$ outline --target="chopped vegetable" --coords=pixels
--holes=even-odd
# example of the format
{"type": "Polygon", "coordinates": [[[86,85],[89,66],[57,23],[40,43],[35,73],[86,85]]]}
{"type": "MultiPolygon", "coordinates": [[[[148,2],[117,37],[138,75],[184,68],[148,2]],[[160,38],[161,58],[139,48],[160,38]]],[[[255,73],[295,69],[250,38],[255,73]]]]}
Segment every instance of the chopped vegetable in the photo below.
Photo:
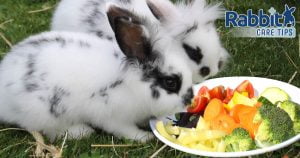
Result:
{"type": "Polygon", "coordinates": [[[256,132],[259,126],[259,123],[254,123],[253,121],[255,114],[256,116],[257,111],[257,107],[252,107],[240,104],[236,105],[232,108],[230,112],[230,116],[232,116],[236,122],[240,124],[242,128],[245,128],[250,134],[253,139],[254,137],[256,132]]]}
{"type": "Polygon", "coordinates": [[[198,92],[198,95],[196,96],[200,96],[208,98],[210,100],[211,99],[210,96],[208,87],[204,86],[202,86],[198,92]]]}
{"type": "Polygon", "coordinates": [[[266,98],[264,96],[260,96],[258,100],[258,102],[260,102],[261,104],[273,106],[275,105],[266,98]]]}
{"type": "Polygon", "coordinates": [[[225,99],[222,101],[226,104],[228,104],[232,97],[233,97],[234,91],[234,90],[228,87],[227,87],[225,91],[225,99]]]}
{"type": "Polygon", "coordinates": [[[180,112],[182,113],[177,113],[175,116],[177,121],[173,122],[175,123],[174,125],[181,127],[191,128],[195,128],[197,124],[198,120],[200,116],[200,114],[195,114],[187,112],[180,112]]]}
{"type": "Polygon", "coordinates": [[[256,108],[254,107],[249,106],[241,104],[238,104],[236,105],[231,109],[229,114],[234,118],[235,122],[240,123],[240,118],[244,116],[244,114],[248,113],[252,111],[256,111],[256,108]]]}
{"type": "Polygon", "coordinates": [[[257,109],[253,110],[252,110],[247,113],[244,113],[242,117],[240,114],[240,125],[247,130],[252,138],[254,138],[260,125],[260,123],[255,123],[253,122],[254,118],[257,113],[257,109]]]}
{"type": "Polygon", "coordinates": [[[283,90],[277,87],[270,87],[266,89],[261,93],[261,96],[265,97],[267,99],[272,103],[275,104],[280,101],[281,102],[287,100],[291,99],[290,98],[288,94],[283,90]]]}
{"type": "Polygon", "coordinates": [[[245,92],[247,92],[249,98],[253,98],[254,96],[254,89],[252,83],[248,80],[243,81],[240,85],[239,84],[235,90],[240,93],[245,92]]]}
{"type": "Polygon", "coordinates": [[[226,114],[221,114],[219,115],[210,121],[210,125],[212,129],[216,130],[220,130],[226,132],[228,134],[230,134],[235,128],[239,127],[239,124],[236,123],[233,118],[226,114]]]}
{"type": "Polygon", "coordinates": [[[208,103],[208,101],[209,101],[207,97],[197,96],[199,97],[196,97],[193,101],[192,106],[188,107],[187,111],[191,113],[200,113],[198,112],[203,111],[208,103]]]}
{"type": "Polygon", "coordinates": [[[225,111],[223,104],[221,100],[214,98],[216,99],[212,99],[208,104],[204,112],[204,116],[203,114],[205,120],[208,121],[212,120],[213,119],[219,115],[226,112],[225,111]]]}
{"type": "Polygon", "coordinates": [[[217,130],[211,130],[209,127],[207,122],[201,117],[200,117],[198,122],[197,124],[197,128],[186,128],[182,127],[174,126],[174,128],[170,127],[171,124],[166,123],[165,127],[162,121],[158,121],[156,124],[156,128],[160,134],[171,142],[195,149],[208,151],[223,152],[225,151],[225,144],[223,140],[222,139],[226,134],[225,132],[217,130]],[[175,137],[178,136],[177,138],[175,137]]]}
{"type": "Polygon", "coordinates": [[[283,101],[283,102],[278,104],[278,107],[282,109],[286,112],[287,112],[293,122],[293,126],[295,133],[300,133],[300,105],[298,105],[298,104],[291,101],[283,101]]]}
{"type": "Polygon", "coordinates": [[[247,97],[236,91],[235,93],[234,91],[234,94],[232,98],[229,102],[227,107],[229,110],[235,106],[235,105],[240,104],[246,105],[249,106],[253,106],[257,103],[256,99],[252,98],[254,99],[251,99],[247,97]]]}
{"type": "Polygon", "coordinates": [[[259,108],[258,112],[255,116],[253,122],[257,123],[261,122],[255,135],[255,139],[257,146],[262,147],[270,146],[276,144],[280,143],[288,139],[294,135],[293,124],[293,123],[291,119],[287,113],[283,110],[275,106],[272,106],[264,104],[259,108]]]}
{"type": "Polygon", "coordinates": [[[248,131],[243,128],[237,128],[233,130],[231,134],[224,137],[224,141],[226,145],[226,152],[231,152],[246,151],[251,150],[256,148],[254,141],[253,141],[248,132],[248,131]]]}
{"type": "Polygon", "coordinates": [[[169,134],[166,130],[162,121],[158,121],[156,124],[156,128],[161,135],[170,141],[176,143],[177,140],[169,134]]]}
{"type": "Polygon", "coordinates": [[[217,86],[215,87],[209,91],[209,94],[211,99],[216,98],[222,100],[224,99],[226,94],[225,95],[225,90],[224,86],[217,86]]]}

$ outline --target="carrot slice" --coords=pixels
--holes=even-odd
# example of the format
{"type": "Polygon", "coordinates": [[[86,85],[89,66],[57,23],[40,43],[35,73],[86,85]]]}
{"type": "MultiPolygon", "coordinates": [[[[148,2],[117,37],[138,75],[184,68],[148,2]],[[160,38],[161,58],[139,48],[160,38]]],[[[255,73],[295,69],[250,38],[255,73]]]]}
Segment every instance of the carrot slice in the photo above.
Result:
{"type": "Polygon", "coordinates": [[[257,109],[253,109],[255,110],[252,110],[247,113],[239,114],[240,123],[242,127],[246,129],[250,134],[252,138],[254,138],[258,128],[260,124],[258,123],[253,123],[253,119],[257,112],[257,109]]]}
{"type": "Polygon", "coordinates": [[[203,116],[206,121],[209,121],[213,119],[219,115],[223,113],[226,113],[222,102],[220,99],[215,98],[211,100],[208,104],[205,109],[204,114],[203,116]]]}
{"type": "Polygon", "coordinates": [[[221,114],[219,115],[210,121],[210,125],[212,129],[216,130],[220,130],[226,132],[228,134],[230,134],[231,133],[233,129],[240,127],[240,125],[235,122],[233,118],[226,114],[221,114]]]}
{"type": "Polygon", "coordinates": [[[254,110],[255,112],[256,110],[256,108],[254,107],[249,106],[240,104],[235,105],[231,110],[230,109],[229,115],[234,118],[234,120],[238,123],[240,123],[240,117],[243,117],[244,114],[254,110]]]}

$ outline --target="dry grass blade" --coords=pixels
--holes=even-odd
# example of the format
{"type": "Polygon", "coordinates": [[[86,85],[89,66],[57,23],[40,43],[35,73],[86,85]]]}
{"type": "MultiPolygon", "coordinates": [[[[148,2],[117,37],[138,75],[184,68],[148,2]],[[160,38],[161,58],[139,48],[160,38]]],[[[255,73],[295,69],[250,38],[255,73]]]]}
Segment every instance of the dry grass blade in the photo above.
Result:
{"type": "Polygon", "coordinates": [[[42,12],[47,11],[53,8],[53,6],[48,6],[50,7],[47,7],[37,10],[28,11],[29,14],[32,14],[42,12]]]}
{"type": "Polygon", "coordinates": [[[8,23],[10,23],[14,21],[14,19],[10,19],[8,20],[7,20],[3,22],[0,24],[0,28],[4,29],[4,25],[8,23]]]}
{"type": "Polygon", "coordinates": [[[33,155],[37,157],[48,158],[46,157],[61,158],[62,156],[62,150],[52,145],[46,145],[44,142],[43,136],[38,132],[34,131],[32,131],[30,132],[36,141],[36,146],[35,155],[33,155]],[[48,152],[50,153],[47,153],[48,152]]]}
{"type": "Polygon", "coordinates": [[[6,129],[1,129],[0,132],[3,132],[12,130],[23,131],[27,131],[25,129],[17,128],[4,128],[6,129]]]}
{"type": "Polygon", "coordinates": [[[0,32],[0,36],[10,48],[12,47],[12,43],[5,37],[3,33],[0,32]]]}
{"type": "Polygon", "coordinates": [[[154,153],[149,157],[152,158],[153,158],[157,156],[163,149],[167,147],[166,143],[165,145],[164,145],[160,148],[154,153]]]}
{"type": "Polygon", "coordinates": [[[250,68],[248,68],[249,73],[250,71],[251,76],[255,77],[253,76],[255,76],[250,68]]]}
{"type": "Polygon", "coordinates": [[[26,143],[25,141],[18,143],[11,145],[10,145],[5,148],[0,150],[0,154],[13,147],[26,143]]]}
{"type": "MultiPolygon", "coordinates": [[[[117,156],[121,158],[121,157],[117,152],[114,146],[113,147],[112,146],[113,150],[116,155],[117,156]]],[[[112,145],[114,145],[114,137],[112,135],[112,145]]]]}
{"type": "Polygon", "coordinates": [[[60,153],[62,154],[63,153],[63,149],[65,145],[65,143],[68,137],[68,132],[66,132],[65,135],[63,142],[60,149],[60,153]]]}
{"type": "Polygon", "coordinates": [[[97,148],[101,148],[104,147],[102,148],[108,147],[106,148],[115,147],[135,147],[140,146],[142,145],[138,145],[126,144],[92,144],[91,147],[97,148]]]}
{"type": "Polygon", "coordinates": [[[289,84],[293,81],[296,76],[298,72],[296,71],[295,71],[291,78],[290,78],[288,82],[289,84]]]}
{"type": "Polygon", "coordinates": [[[299,73],[300,71],[300,69],[299,68],[292,59],[284,48],[279,44],[277,40],[274,40],[280,48],[281,48],[288,60],[294,67],[299,73]]]}

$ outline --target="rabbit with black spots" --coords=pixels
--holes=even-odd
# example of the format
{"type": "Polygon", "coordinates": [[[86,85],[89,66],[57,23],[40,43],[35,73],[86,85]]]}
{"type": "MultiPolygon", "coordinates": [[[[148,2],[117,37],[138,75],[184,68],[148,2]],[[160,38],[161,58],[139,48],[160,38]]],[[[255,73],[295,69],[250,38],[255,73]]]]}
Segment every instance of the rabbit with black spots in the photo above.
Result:
{"type": "Polygon", "coordinates": [[[138,126],[142,121],[146,121],[151,117],[160,117],[184,110],[185,106],[190,104],[193,95],[192,88],[192,74],[186,62],[179,54],[171,43],[170,37],[159,31],[158,26],[128,10],[110,4],[106,13],[118,44],[117,49],[110,39],[101,39],[95,36],[83,33],[65,32],[49,32],[29,37],[15,46],[11,50],[4,58],[0,66],[0,121],[16,124],[29,131],[39,131],[45,134],[52,140],[63,135],[67,131],[71,138],[79,138],[88,135],[94,131],[93,127],[99,128],[114,135],[144,142],[153,137],[150,132],[142,130],[138,126]]]}
{"type": "Polygon", "coordinates": [[[197,83],[201,82],[209,77],[216,75],[221,70],[222,70],[229,56],[227,52],[221,43],[214,24],[215,20],[221,17],[223,9],[220,4],[207,4],[205,0],[194,0],[189,2],[179,1],[174,4],[168,0],[62,0],[56,9],[53,16],[51,28],[53,30],[63,30],[89,33],[98,36],[99,38],[111,40],[115,42],[114,34],[113,30],[109,27],[109,21],[104,11],[107,3],[114,3],[122,6],[130,10],[134,10],[138,15],[143,16],[154,23],[157,23],[166,32],[172,37],[172,43],[176,48],[180,46],[181,55],[188,63],[193,75],[193,83],[197,83]]]}

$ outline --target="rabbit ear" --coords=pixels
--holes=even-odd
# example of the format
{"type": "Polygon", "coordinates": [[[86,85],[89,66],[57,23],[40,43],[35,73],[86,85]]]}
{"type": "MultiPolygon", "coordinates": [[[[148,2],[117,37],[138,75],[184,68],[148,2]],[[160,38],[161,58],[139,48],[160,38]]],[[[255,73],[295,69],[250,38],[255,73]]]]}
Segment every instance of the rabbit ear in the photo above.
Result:
{"type": "Polygon", "coordinates": [[[285,10],[288,11],[289,9],[288,5],[286,3],[285,5],[285,10]]]}
{"type": "Polygon", "coordinates": [[[163,23],[166,22],[167,22],[179,16],[177,15],[179,14],[177,9],[174,5],[173,3],[168,0],[147,0],[147,4],[151,11],[154,16],[163,23]]]}
{"type": "Polygon", "coordinates": [[[151,49],[151,45],[150,43],[144,35],[143,26],[140,19],[132,13],[127,10],[111,5],[108,10],[107,13],[108,18],[111,26],[115,34],[116,39],[119,46],[123,53],[129,58],[136,58],[141,61],[145,59],[146,57],[150,55],[151,49]]]}
{"type": "Polygon", "coordinates": [[[290,10],[291,13],[295,12],[296,8],[295,7],[291,7],[290,10]]]}

